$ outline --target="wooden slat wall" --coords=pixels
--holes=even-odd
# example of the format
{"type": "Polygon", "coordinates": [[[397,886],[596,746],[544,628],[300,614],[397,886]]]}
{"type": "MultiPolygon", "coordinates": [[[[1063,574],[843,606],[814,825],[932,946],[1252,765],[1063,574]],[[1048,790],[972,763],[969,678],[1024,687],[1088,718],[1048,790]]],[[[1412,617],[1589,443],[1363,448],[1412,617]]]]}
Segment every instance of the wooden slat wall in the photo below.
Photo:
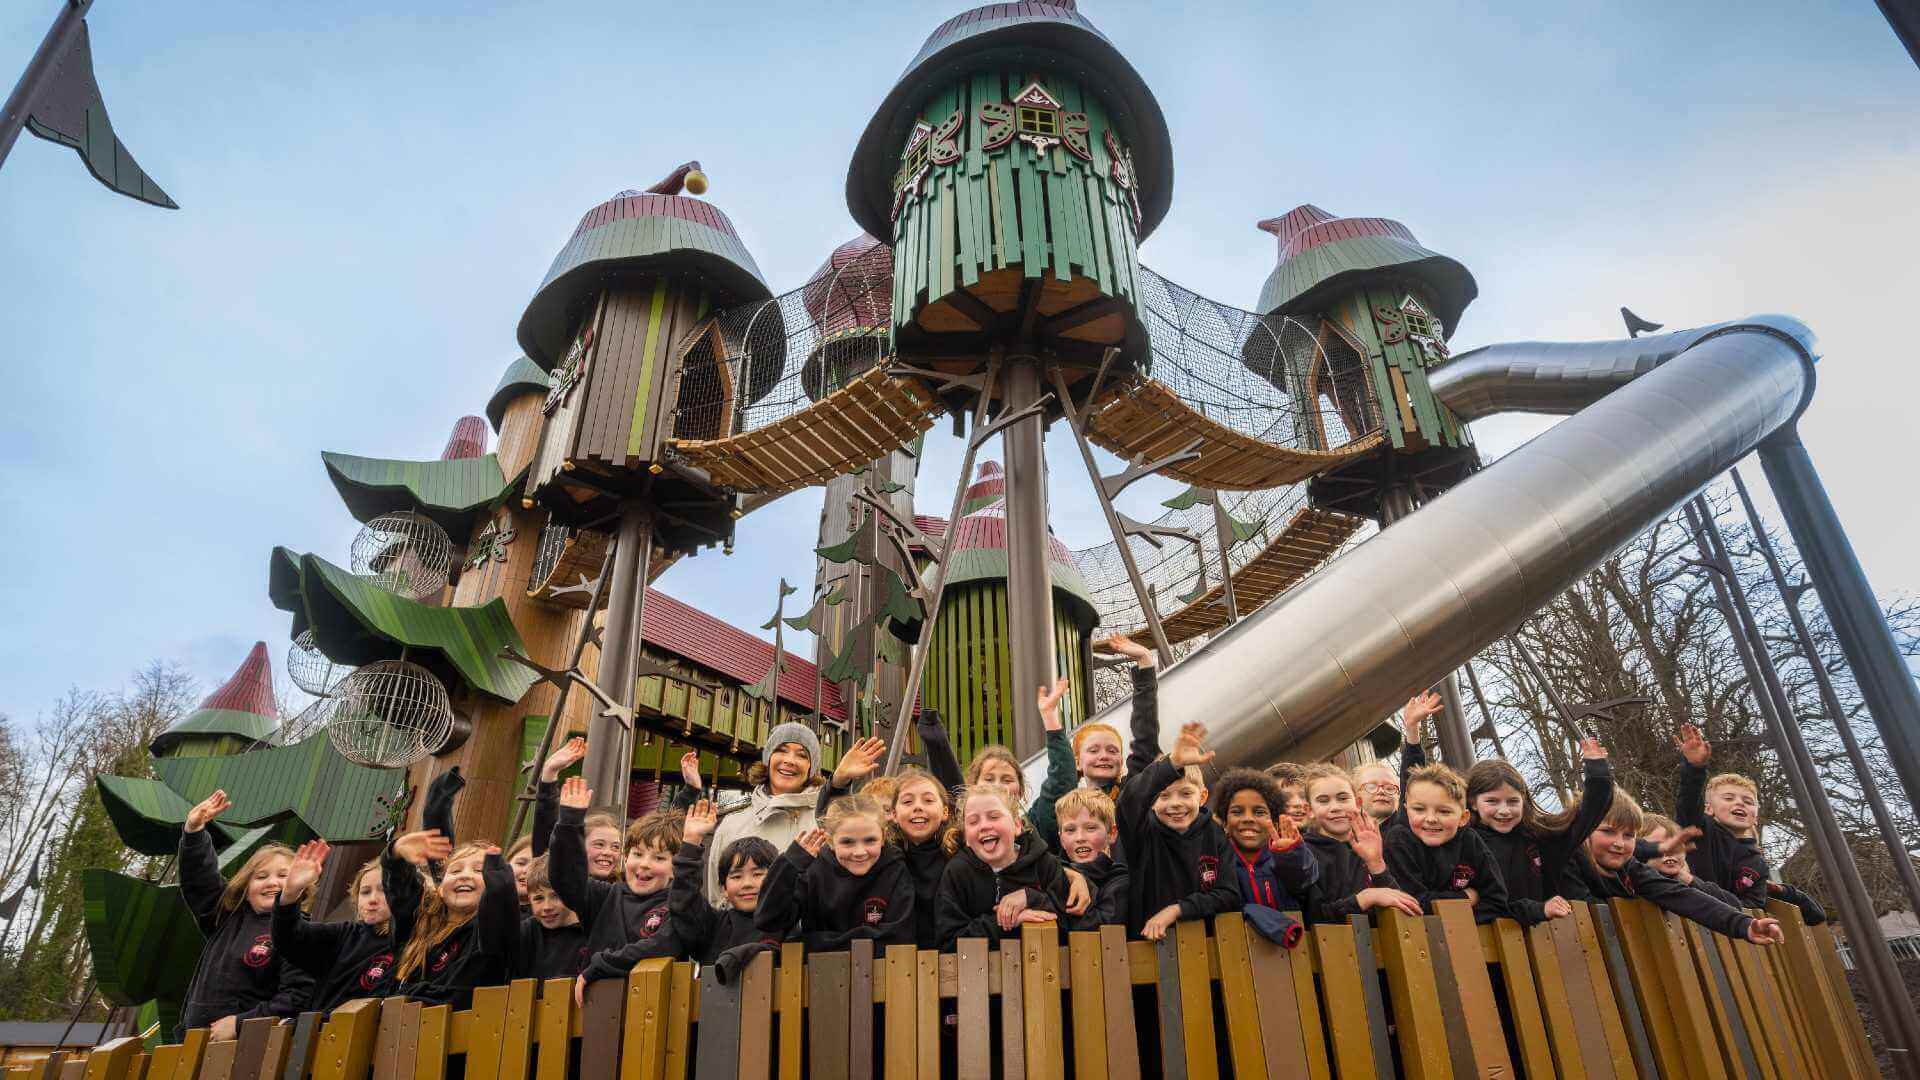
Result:
{"type": "Polygon", "coordinates": [[[392,1000],[350,1002],[326,1018],[248,1022],[237,1041],[210,1042],[204,1030],[147,1054],[123,1038],[86,1056],[11,1068],[1,1080],[445,1080],[555,1080],[567,1076],[646,1080],[981,1076],[1130,1080],[1146,1075],[1301,1078],[1406,1077],[1810,1077],[1861,1080],[1876,1074],[1859,1016],[1841,984],[1831,935],[1781,911],[1788,943],[1765,949],[1676,923],[1643,901],[1618,901],[1526,930],[1506,921],[1479,928],[1465,903],[1442,902],[1440,915],[1318,926],[1291,952],[1262,939],[1236,914],[1220,916],[1212,929],[1183,922],[1160,944],[1125,941],[1118,927],[1062,937],[1032,926],[997,950],[984,940],[962,940],[955,954],[872,948],[807,957],[797,944],[761,955],[728,987],[688,962],[644,961],[624,983],[597,983],[581,1010],[567,980],[481,989],[465,1013],[392,1000]]]}

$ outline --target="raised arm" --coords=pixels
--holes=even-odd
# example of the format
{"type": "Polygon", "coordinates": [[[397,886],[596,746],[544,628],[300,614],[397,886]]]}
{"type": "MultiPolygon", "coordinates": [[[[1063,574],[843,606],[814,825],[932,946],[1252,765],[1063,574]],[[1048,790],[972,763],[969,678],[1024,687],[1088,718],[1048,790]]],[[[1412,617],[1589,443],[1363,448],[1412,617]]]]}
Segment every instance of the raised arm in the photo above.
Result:
{"type": "Polygon", "coordinates": [[[1157,707],[1157,653],[1125,636],[1114,636],[1100,643],[1103,647],[1129,657],[1136,664],[1132,670],[1131,737],[1123,779],[1145,771],[1159,755],[1159,721],[1157,707]]]}
{"type": "Polygon", "coordinates": [[[1060,852],[1055,805],[1056,801],[1078,786],[1079,778],[1070,743],[1059,715],[1059,703],[1069,686],[1069,680],[1062,677],[1051,691],[1041,687],[1038,697],[1038,706],[1045,731],[1048,770],[1037,796],[1029,809],[1028,818],[1034,829],[1056,854],[1060,852]]]}
{"type": "Polygon", "coordinates": [[[586,739],[575,737],[551,752],[542,764],[538,779],[531,830],[532,853],[536,858],[548,852],[554,827],[558,819],[560,792],[560,776],[563,771],[584,757],[587,746],[586,739]]]}
{"type": "Polygon", "coordinates": [[[582,925],[590,928],[598,914],[597,887],[608,888],[604,883],[593,882],[588,874],[584,837],[585,808],[591,804],[592,792],[581,777],[568,778],[562,788],[558,818],[553,829],[551,851],[548,862],[549,878],[555,892],[564,904],[578,916],[582,925]]]}
{"type": "Polygon", "coordinates": [[[816,802],[816,818],[824,818],[833,800],[851,794],[855,786],[869,777],[878,769],[881,759],[887,754],[886,742],[874,737],[865,737],[856,741],[839,759],[828,783],[823,785],[816,802]]]}
{"type": "Polygon", "coordinates": [[[682,780],[682,785],[674,794],[670,803],[671,810],[687,811],[704,797],[704,783],[699,770],[699,753],[691,750],[683,754],[680,760],[680,773],[682,780]]]}
{"type": "Polygon", "coordinates": [[[681,941],[704,943],[712,939],[718,915],[705,896],[703,871],[707,845],[717,821],[717,810],[712,802],[700,800],[688,810],[683,827],[682,843],[672,860],[673,874],[669,889],[669,910],[675,932],[681,941]]]}
{"type": "Polygon", "coordinates": [[[211,936],[219,921],[219,901],[227,883],[220,873],[212,838],[205,828],[212,820],[231,806],[224,790],[217,790],[189,811],[183,830],[178,853],[178,869],[182,896],[204,935],[211,936]]]}
{"type": "Polygon", "coordinates": [[[399,954],[411,937],[416,924],[424,893],[422,874],[429,862],[446,860],[451,855],[451,843],[434,831],[422,831],[396,837],[380,856],[383,891],[388,903],[391,921],[391,935],[395,956],[399,954]]]}
{"type": "Polygon", "coordinates": [[[775,861],[763,881],[754,921],[758,930],[789,939],[800,922],[802,879],[813,864],[818,851],[826,841],[825,831],[815,828],[802,833],[775,861]]]}
{"type": "Polygon", "coordinates": [[[915,725],[926,757],[928,770],[942,787],[949,791],[964,786],[964,775],[939,712],[935,709],[922,707],[915,725]]]}
{"type": "Polygon", "coordinates": [[[1711,748],[1697,727],[1688,724],[1681,727],[1675,743],[1683,758],[1674,808],[1674,818],[1678,824],[1705,829],[1709,820],[1705,812],[1705,788],[1711,748]]]}
{"type": "Polygon", "coordinates": [[[466,783],[459,766],[454,766],[434,779],[429,786],[422,813],[422,828],[428,830],[436,830],[452,844],[457,845],[453,815],[455,800],[466,783]]]}
{"type": "Polygon", "coordinates": [[[274,907],[270,930],[275,953],[284,960],[315,976],[324,975],[330,970],[343,945],[350,923],[316,923],[308,921],[300,910],[300,905],[323,868],[330,847],[324,841],[316,840],[302,845],[296,852],[286,881],[274,907]]]}
{"type": "Polygon", "coordinates": [[[511,867],[505,862],[498,847],[488,850],[482,865],[484,887],[478,912],[476,916],[479,947],[485,952],[501,958],[503,965],[511,965],[517,949],[519,925],[518,893],[511,867]]]}

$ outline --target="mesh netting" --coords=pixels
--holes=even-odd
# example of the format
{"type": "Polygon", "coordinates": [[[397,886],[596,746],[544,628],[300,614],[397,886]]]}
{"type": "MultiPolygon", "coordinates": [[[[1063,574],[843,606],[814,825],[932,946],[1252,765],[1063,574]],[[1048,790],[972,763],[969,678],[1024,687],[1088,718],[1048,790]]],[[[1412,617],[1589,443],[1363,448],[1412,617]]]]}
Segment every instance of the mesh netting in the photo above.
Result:
{"type": "MultiPolygon", "coordinates": [[[[1212,506],[1198,504],[1182,510],[1170,510],[1153,521],[1158,526],[1185,529],[1202,539],[1201,548],[1181,540],[1164,539],[1158,551],[1138,536],[1128,541],[1144,582],[1155,589],[1158,610],[1164,618],[1186,606],[1200,581],[1200,551],[1204,551],[1207,586],[1216,587],[1222,581],[1212,506]]],[[[1111,542],[1072,552],[1100,615],[1096,637],[1129,632],[1144,627],[1146,620],[1126,574],[1117,544],[1111,542]]],[[[1222,494],[1228,514],[1239,521],[1258,524],[1257,534],[1230,550],[1231,566],[1237,571],[1260,554],[1307,501],[1304,484],[1259,491],[1222,494]]]]}
{"type": "MultiPolygon", "coordinates": [[[[1330,323],[1305,324],[1291,318],[1267,317],[1205,298],[1143,267],[1140,272],[1139,309],[1151,343],[1147,373],[1215,423],[1274,444],[1299,449],[1335,449],[1379,427],[1367,365],[1361,353],[1330,323]]],[[[888,353],[892,273],[891,250],[877,246],[855,251],[841,250],[803,286],[766,301],[739,305],[716,314],[729,372],[710,376],[712,339],[704,334],[688,345],[678,408],[684,437],[711,438],[718,434],[739,435],[798,414],[882,361],[888,353]]]]}

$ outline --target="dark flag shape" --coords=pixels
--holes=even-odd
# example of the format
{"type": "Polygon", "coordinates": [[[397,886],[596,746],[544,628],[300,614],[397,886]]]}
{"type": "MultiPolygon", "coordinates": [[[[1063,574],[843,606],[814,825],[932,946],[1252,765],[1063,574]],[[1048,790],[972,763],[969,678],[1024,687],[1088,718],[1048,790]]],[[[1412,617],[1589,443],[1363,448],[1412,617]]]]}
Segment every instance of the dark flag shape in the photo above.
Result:
{"type": "Polygon", "coordinates": [[[55,58],[43,90],[37,94],[26,121],[26,128],[37,136],[76,150],[90,172],[110,189],[157,206],[176,210],[178,206],[139,166],[113,131],[94,73],[87,27],[83,21],[63,54],[55,58]]]}

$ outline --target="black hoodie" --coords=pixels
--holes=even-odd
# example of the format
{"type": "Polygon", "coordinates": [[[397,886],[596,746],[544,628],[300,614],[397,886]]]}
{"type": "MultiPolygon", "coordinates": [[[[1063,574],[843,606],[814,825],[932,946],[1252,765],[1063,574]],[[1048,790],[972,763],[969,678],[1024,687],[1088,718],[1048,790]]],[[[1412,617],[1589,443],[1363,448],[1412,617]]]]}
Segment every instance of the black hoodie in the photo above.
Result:
{"type": "Polygon", "coordinates": [[[969,849],[962,847],[948,862],[938,889],[937,930],[941,948],[950,949],[959,938],[985,938],[997,944],[1003,935],[994,911],[1001,899],[1016,890],[1025,890],[1028,909],[1059,914],[1066,904],[1068,882],[1057,860],[1043,843],[1035,841],[1026,846],[1017,845],[1014,860],[997,872],[969,849]]]}
{"type": "Polygon", "coordinates": [[[1491,852],[1507,889],[1510,913],[1525,926],[1546,921],[1544,902],[1556,895],[1569,861],[1605,816],[1612,804],[1613,790],[1610,767],[1605,759],[1585,761],[1582,796],[1572,822],[1566,829],[1555,832],[1528,833],[1524,824],[1505,834],[1477,821],[1473,827],[1491,852]]]}
{"type": "Polygon", "coordinates": [[[1363,913],[1356,896],[1359,892],[1371,888],[1401,888],[1390,869],[1374,874],[1368,871],[1364,862],[1347,841],[1315,832],[1306,832],[1303,836],[1319,867],[1318,879],[1309,888],[1306,900],[1308,920],[1312,923],[1344,923],[1349,917],[1363,913]]]}
{"type": "Polygon", "coordinates": [[[1765,908],[1768,897],[1769,866],[1755,839],[1739,837],[1705,812],[1707,770],[1682,761],[1674,817],[1679,826],[1700,828],[1703,836],[1686,857],[1694,874],[1738,896],[1747,907],[1765,908]]]}
{"type": "Polygon", "coordinates": [[[1096,930],[1103,925],[1127,925],[1127,895],[1130,887],[1129,874],[1125,861],[1109,853],[1102,853],[1089,862],[1070,864],[1071,868],[1080,873],[1087,881],[1094,900],[1082,915],[1062,914],[1062,926],[1067,931],[1096,930]]]}
{"type": "Polygon", "coordinates": [[[1180,832],[1159,821],[1151,809],[1155,798],[1183,774],[1163,756],[1123,785],[1117,808],[1118,827],[1129,871],[1127,923],[1129,936],[1138,937],[1146,922],[1168,905],[1179,905],[1181,920],[1211,919],[1215,914],[1239,910],[1243,903],[1231,869],[1232,845],[1221,825],[1204,805],[1198,808],[1194,822],[1180,832]]]}
{"type": "Polygon", "coordinates": [[[900,850],[912,881],[915,895],[915,932],[917,947],[923,949],[938,949],[940,944],[937,928],[937,895],[941,879],[951,860],[937,831],[934,836],[924,841],[904,843],[900,850]]]}
{"type": "Polygon", "coordinates": [[[1430,847],[1417,836],[1410,825],[1396,825],[1385,834],[1385,859],[1401,889],[1418,899],[1429,914],[1434,913],[1433,901],[1466,898],[1465,890],[1472,887],[1478,895],[1474,908],[1476,923],[1487,923],[1510,914],[1506,887],[1487,844],[1472,828],[1462,828],[1446,843],[1430,847]]]}
{"type": "Polygon", "coordinates": [[[875,864],[862,876],[845,871],[831,854],[816,858],[795,842],[777,859],[763,883],[754,923],[761,931],[786,940],[801,940],[810,951],[844,951],[853,939],[874,939],[878,948],[896,944],[915,944],[915,890],[905,861],[895,847],[884,843],[875,864]]]}
{"type": "Polygon", "coordinates": [[[1666,911],[1672,912],[1731,938],[1745,940],[1753,918],[1701,889],[1685,885],[1660,873],[1636,859],[1630,857],[1618,871],[1603,871],[1586,854],[1571,860],[1564,882],[1566,898],[1592,901],[1616,898],[1635,898],[1647,900],[1666,911]]]}
{"type": "Polygon", "coordinates": [[[387,849],[381,852],[383,882],[389,876],[413,883],[412,891],[389,897],[390,916],[386,930],[359,921],[309,922],[296,905],[278,904],[273,912],[272,933],[274,947],[286,960],[317,979],[307,1009],[326,1013],[352,999],[385,995],[401,949],[410,935],[420,900],[419,873],[387,849]]]}
{"type": "Polygon", "coordinates": [[[644,894],[632,892],[623,879],[617,882],[599,881],[588,874],[584,838],[585,810],[562,807],[553,831],[548,864],[550,884],[563,903],[579,917],[590,958],[585,974],[594,977],[612,977],[611,973],[593,976],[599,953],[635,945],[632,962],[651,957],[683,958],[687,953],[672,920],[668,886],[644,894]]]}
{"type": "Polygon", "coordinates": [[[542,980],[575,977],[585,970],[589,957],[586,929],[577,922],[549,929],[529,914],[521,919],[512,977],[542,980]]]}
{"type": "MultiPolygon", "coordinates": [[[[472,991],[477,986],[503,985],[509,979],[518,942],[518,894],[512,871],[498,853],[486,855],[482,865],[483,889],[476,914],[448,936],[428,947],[422,967],[410,973],[406,983],[396,982],[395,994],[428,1004],[448,1004],[456,1011],[470,1008],[472,991]]],[[[383,882],[388,878],[387,865],[383,860],[383,882]]],[[[403,862],[398,864],[411,874],[414,869],[403,862]]]]}
{"type": "Polygon", "coordinates": [[[293,1017],[306,1008],[313,985],[312,975],[285,960],[272,941],[273,912],[255,912],[243,895],[235,911],[221,912],[220,901],[228,882],[221,877],[211,835],[204,829],[193,832],[183,831],[178,854],[181,894],[206,940],[191,981],[182,1013],[179,1032],[208,1026],[229,1014],[242,1020],[263,1017],[293,1017]]]}

